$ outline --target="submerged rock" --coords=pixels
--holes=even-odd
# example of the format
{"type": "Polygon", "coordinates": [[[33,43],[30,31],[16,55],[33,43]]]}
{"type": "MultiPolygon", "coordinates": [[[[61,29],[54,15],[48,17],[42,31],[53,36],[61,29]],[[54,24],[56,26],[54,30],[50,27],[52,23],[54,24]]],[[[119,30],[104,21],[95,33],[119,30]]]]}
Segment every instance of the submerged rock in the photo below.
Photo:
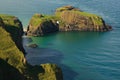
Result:
{"type": "Polygon", "coordinates": [[[38,46],[37,44],[29,44],[28,47],[35,48],[39,47],[38,46]]]}
{"type": "Polygon", "coordinates": [[[112,30],[112,27],[106,24],[105,21],[101,18],[103,17],[97,16],[97,15],[85,12],[82,11],[77,8],[76,8],[72,6],[62,6],[64,7],[57,8],[55,14],[56,15],[48,15],[36,14],[32,16],[34,17],[32,17],[28,26],[27,33],[27,35],[32,36],[40,36],[51,33],[58,31],[107,31],[112,30]]]}

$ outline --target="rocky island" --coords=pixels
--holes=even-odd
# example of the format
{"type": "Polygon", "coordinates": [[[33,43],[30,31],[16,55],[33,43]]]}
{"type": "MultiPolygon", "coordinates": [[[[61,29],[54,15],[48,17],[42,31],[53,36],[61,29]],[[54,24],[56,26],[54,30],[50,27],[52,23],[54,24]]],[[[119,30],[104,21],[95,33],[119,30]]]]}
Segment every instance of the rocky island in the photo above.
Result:
{"type": "MultiPolygon", "coordinates": [[[[25,55],[25,51],[22,44],[23,27],[21,22],[17,17],[9,15],[0,14],[0,80],[10,80],[8,79],[15,80],[63,80],[63,77],[61,69],[55,64],[49,64],[51,63],[37,65],[35,66],[30,65],[26,60],[25,55]]],[[[104,20],[101,17],[94,14],[88,13],[78,9],[72,6],[64,6],[57,9],[56,10],[55,15],[51,15],[35,14],[31,19],[26,32],[27,36],[42,36],[51,33],[61,31],[100,31],[100,32],[112,30],[112,27],[106,24],[104,20]]],[[[36,47],[38,46],[34,44],[33,44],[29,46],[36,47]]]]}
{"type": "Polygon", "coordinates": [[[23,28],[22,24],[18,18],[14,16],[8,15],[6,15],[0,14],[0,80],[31,80],[63,80],[62,73],[61,69],[56,65],[55,64],[51,64],[47,63],[48,64],[40,64],[42,65],[38,66],[39,65],[33,66],[28,63],[27,62],[24,55],[25,50],[23,49],[22,42],[23,28]]]}
{"type": "Polygon", "coordinates": [[[112,27],[106,24],[104,20],[101,17],[94,14],[89,13],[85,12],[82,11],[77,8],[76,8],[72,6],[62,6],[64,7],[57,8],[55,12],[55,15],[49,15],[37,14],[33,15],[33,17],[31,19],[27,29],[27,35],[30,36],[40,36],[51,33],[61,31],[98,31],[100,32],[112,30],[112,27]]]}

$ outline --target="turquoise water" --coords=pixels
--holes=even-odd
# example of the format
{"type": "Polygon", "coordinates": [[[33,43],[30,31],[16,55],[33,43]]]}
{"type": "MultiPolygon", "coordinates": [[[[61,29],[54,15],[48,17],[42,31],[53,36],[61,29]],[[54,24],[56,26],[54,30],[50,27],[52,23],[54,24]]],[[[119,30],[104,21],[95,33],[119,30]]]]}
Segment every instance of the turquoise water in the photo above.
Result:
{"type": "Polygon", "coordinates": [[[31,16],[35,13],[53,14],[54,10],[58,7],[67,4],[75,6],[85,11],[97,14],[103,17],[104,20],[113,27],[114,31],[99,33],[101,32],[61,32],[52,34],[42,37],[32,37],[31,39],[27,38],[24,37],[23,40],[24,46],[26,50],[28,53],[26,56],[28,62],[34,65],[44,63],[55,63],[59,65],[62,69],[63,70],[64,80],[120,80],[120,34],[120,25],[119,27],[120,21],[120,5],[120,1],[118,0],[91,0],[87,1],[83,0],[53,0],[55,1],[49,0],[29,0],[31,1],[25,0],[0,0],[0,13],[3,13],[10,14],[18,16],[23,23],[24,26],[26,27],[28,23],[31,16]],[[32,43],[36,43],[40,47],[33,49],[25,46],[32,43]]]}

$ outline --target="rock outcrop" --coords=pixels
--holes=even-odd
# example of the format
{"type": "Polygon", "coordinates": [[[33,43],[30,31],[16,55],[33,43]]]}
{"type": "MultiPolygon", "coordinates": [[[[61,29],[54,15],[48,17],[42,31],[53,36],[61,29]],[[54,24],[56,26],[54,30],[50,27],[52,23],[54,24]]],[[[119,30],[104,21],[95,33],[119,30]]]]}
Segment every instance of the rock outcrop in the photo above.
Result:
{"type": "Polygon", "coordinates": [[[32,36],[42,36],[42,35],[54,32],[58,31],[59,29],[58,24],[54,21],[56,20],[52,18],[54,18],[54,16],[49,16],[38,14],[37,14],[33,15],[33,17],[31,19],[27,29],[27,35],[32,36]]]}
{"type": "MultiPolygon", "coordinates": [[[[0,28],[0,59],[1,59],[7,62],[7,63],[20,71],[24,68],[24,64],[26,63],[23,62],[25,58],[24,59],[24,54],[19,50],[12,38],[11,33],[7,32],[6,29],[3,29],[6,27],[5,24],[0,24],[1,25],[0,28]]],[[[3,65],[1,64],[0,64],[1,66],[3,65]]]]}
{"type": "Polygon", "coordinates": [[[82,11],[77,8],[76,8],[72,6],[62,6],[64,7],[57,8],[55,14],[56,15],[50,16],[52,15],[47,15],[37,14],[33,15],[33,16],[30,21],[27,31],[27,35],[32,36],[39,36],[54,32],[59,31],[102,31],[100,32],[105,31],[113,30],[112,29],[112,27],[108,26],[105,22],[101,17],[94,14],[89,13],[85,12],[82,11]]]}
{"type": "Polygon", "coordinates": [[[2,21],[2,26],[4,22],[4,29],[8,32],[9,32],[12,38],[19,49],[25,54],[25,51],[22,44],[22,39],[23,31],[23,27],[21,22],[17,17],[9,15],[0,14],[0,18],[1,16],[3,23],[2,21]]]}
{"type": "Polygon", "coordinates": [[[61,74],[62,72],[60,68],[58,67],[56,66],[58,65],[52,64],[46,63],[48,64],[41,64],[41,67],[45,70],[44,74],[46,74],[44,75],[39,74],[39,79],[42,80],[46,79],[47,80],[63,80],[63,75],[61,74]],[[50,75],[48,76],[50,77],[46,77],[46,75],[50,75]]]}
{"type": "Polygon", "coordinates": [[[20,37],[22,36],[22,32],[21,34],[18,32],[20,35],[16,35],[15,37],[15,33],[17,34],[15,30],[12,28],[16,26],[12,26],[10,25],[14,24],[12,20],[11,20],[11,23],[7,23],[4,21],[10,22],[10,21],[6,21],[11,17],[14,17],[12,16],[4,15],[4,16],[3,18],[3,14],[1,19],[0,17],[0,80],[10,80],[8,79],[15,80],[63,80],[62,75],[61,69],[55,65],[53,64],[43,64],[39,66],[32,66],[29,64],[27,62],[22,51],[19,49],[18,48],[18,47],[15,41],[14,42],[14,38],[17,38],[19,42],[19,40],[18,36],[20,37]],[[61,77],[58,76],[61,75],[61,77]]]}
{"type": "Polygon", "coordinates": [[[80,31],[107,31],[111,30],[111,27],[105,24],[105,22],[101,17],[94,14],[89,13],[85,12],[82,11],[74,7],[70,6],[64,6],[62,7],[61,7],[57,9],[56,10],[55,15],[56,13],[56,16],[60,17],[60,19],[65,23],[61,26],[60,24],[59,29],[61,31],[77,31],[75,30],[80,31]]]}

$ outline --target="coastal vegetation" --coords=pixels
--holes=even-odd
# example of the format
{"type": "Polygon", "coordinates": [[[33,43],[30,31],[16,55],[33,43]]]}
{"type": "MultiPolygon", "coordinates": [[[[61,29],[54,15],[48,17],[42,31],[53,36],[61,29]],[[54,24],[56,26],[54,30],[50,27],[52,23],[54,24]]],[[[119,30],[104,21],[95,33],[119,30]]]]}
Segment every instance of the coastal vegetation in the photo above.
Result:
{"type": "Polygon", "coordinates": [[[22,28],[23,28],[22,24],[18,18],[14,16],[0,14],[0,39],[1,37],[0,42],[0,80],[10,80],[8,79],[15,80],[60,80],[64,79],[62,77],[62,72],[60,68],[58,67],[56,66],[58,65],[47,63],[49,64],[42,64],[39,66],[33,66],[28,63],[27,62],[25,58],[25,56],[23,52],[25,51],[21,49],[20,46],[22,47],[21,43],[22,39],[21,37],[22,37],[23,32],[22,28]],[[16,30],[17,27],[17,32],[16,30]],[[17,40],[18,42],[15,41],[17,40]],[[19,44],[19,48],[18,46],[19,44]]]}
{"type": "Polygon", "coordinates": [[[41,36],[48,33],[55,32],[59,30],[58,25],[57,26],[56,22],[59,18],[55,16],[49,15],[36,14],[34,15],[33,16],[30,21],[29,25],[27,29],[27,35],[41,36]]]}
{"type": "Polygon", "coordinates": [[[80,10],[79,9],[72,6],[62,6],[64,7],[57,8],[55,12],[55,15],[48,15],[38,14],[34,14],[31,19],[28,26],[27,33],[28,36],[40,36],[54,32],[61,31],[100,31],[100,32],[112,30],[112,28],[106,24],[104,20],[100,16],[86,12],[84,12],[80,10]]]}
{"type": "Polygon", "coordinates": [[[1,20],[2,18],[2,23],[5,23],[3,25],[5,30],[9,33],[12,39],[20,50],[23,51],[24,54],[25,52],[22,46],[22,41],[23,29],[21,21],[17,18],[17,17],[5,14],[0,14],[1,20]]]}
{"type": "MultiPolygon", "coordinates": [[[[61,69],[55,64],[49,64],[51,63],[37,65],[35,66],[30,65],[26,60],[25,55],[25,51],[22,44],[22,36],[24,32],[23,31],[23,26],[21,22],[17,17],[9,15],[4,14],[0,14],[0,56],[0,80],[8,80],[9,78],[12,80],[63,80],[63,77],[61,69]]],[[[72,6],[62,6],[64,7],[57,8],[55,13],[56,14],[52,15],[34,14],[31,19],[28,26],[26,34],[29,36],[42,36],[51,33],[61,31],[103,31],[107,31],[112,30],[112,27],[111,27],[105,23],[105,21],[99,16],[90,13],[84,12],[72,6]]],[[[36,44],[32,44],[28,46],[34,48],[38,46],[36,44]]]]}

